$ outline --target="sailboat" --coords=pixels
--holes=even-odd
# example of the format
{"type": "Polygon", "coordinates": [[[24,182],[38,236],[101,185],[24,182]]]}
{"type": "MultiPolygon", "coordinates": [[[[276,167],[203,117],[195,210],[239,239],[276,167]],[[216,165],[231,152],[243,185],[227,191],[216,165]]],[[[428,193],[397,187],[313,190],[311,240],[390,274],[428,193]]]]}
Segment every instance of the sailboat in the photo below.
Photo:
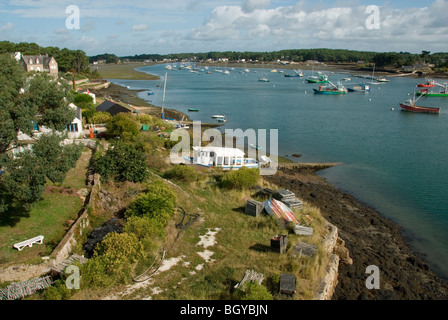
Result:
{"type": "Polygon", "coordinates": [[[390,81],[391,80],[384,78],[386,77],[378,77],[376,79],[374,75],[375,71],[375,63],[373,67],[372,78],[372,82],[369,82],[369,84],[377,85],[380,84],[385,83],[390,81]]]}
{"type": "Polygon", "coordinates": [[[263,64],[262,71],[262,77],[260,77],[258,81],[263,82],[270,82],[270,80],[268,78],[264,77],[264,66],[263,64]]]}
{"type": "Polygon", "coordinates": [[[303,77],[304,75],[302,71],[298,70],[293,70],[294,72],[294,74],[290,74],[286,73],[283,75],[286,77],[303,77]]]}
{"type": "Polygon", "coordinates": [[[165,74],[164,80],[163,93],[162,99],[162,103],[161,118],[163,119],[172,120],[174,119],[166,118],[164,115],[164,109],[165,97],[166,89],[167,75],[167,71],[165,74]]]}

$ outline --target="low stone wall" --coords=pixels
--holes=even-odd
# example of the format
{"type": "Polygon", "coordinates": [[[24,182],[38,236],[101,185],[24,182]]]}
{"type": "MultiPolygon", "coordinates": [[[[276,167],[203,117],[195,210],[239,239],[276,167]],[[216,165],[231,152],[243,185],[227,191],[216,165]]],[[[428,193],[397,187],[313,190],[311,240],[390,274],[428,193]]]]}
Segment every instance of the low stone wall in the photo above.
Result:
{"type": "Polygon", "coordinates": [[[323,246],[324,250],[328,252],[329,256],[329,263],[326,269],[325,275],[321,281],[320,287],[318,292],[316,296],[316,300],[331,300],[338,282],[338,275],[339,263],[342,261],[350,264],[353,262],[349,256],[349,252],[347,248],[345,248],[345,242],[338,235],[338,228],[327,221],[326,224],[329,230],[329,232],[323,240],[323,246]]]}
{"type": "Polygon", "coordinates": [[[89,194],[88,194],[81,213],[78,218],[75,222],[70,228],[64,237],[53,251],[50,256],[50,257],[55,259],[55,264],[67,258],[70,254],[73,248],[76,244],[75,236],[82,235],[83,229],[87,228],[90,223],[87,210],[85,210],[87,206],[90,202],[91,196],[93,191],[99,188],[100,184],[100,179],[98,174],[94,174],[93,177],[88,179],[92,184],[89,194]]]}

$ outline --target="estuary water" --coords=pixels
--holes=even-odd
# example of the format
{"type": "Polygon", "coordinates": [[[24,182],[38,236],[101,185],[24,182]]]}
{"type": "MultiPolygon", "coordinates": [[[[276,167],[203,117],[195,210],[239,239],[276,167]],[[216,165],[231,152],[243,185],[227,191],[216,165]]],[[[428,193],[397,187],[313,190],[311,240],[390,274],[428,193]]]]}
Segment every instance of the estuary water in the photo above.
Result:
{"type": "MultiPolygon", "coordinates": [[[[425,80],[405,77],[390,77],[390,82],[377,85],[370,85],[371,92],[355,92],[337,96],[313,94],[313,89],[319,85],[306,83],[305,78],[315,72],[304,71],[305,77],[285,77],[282,72],[258,68],[243,73],[243,68],[236,68],[228,74],[221,72],[226,68],[200,67],[199,71],[182,70],[168,71],[164,106],[184,112],[193,120],[212,123],[211,115],[224,114],[228,121],[221,129],[278,129],[278,154],[294,160],[291,154],[302,153],[301,162],[342,162],[342,165],[319,172],[321,176],[340,189],[353,195],[402,227],[413,249],[425,258],[433,270],[444,278],[448,277],[448,98],[432,97],[423,97],[418,101],[418,105],[443,107],[440,115],[418,114],[401,111],[398,103],[411,98],[417,83],[425,80]],[[271,82],[257,81],[262,76],[267,77],[271,82]],[[200,112],[189,112],[188,108],[195,108],[200,112]]],[[[158,106],[162,106],[163,81],[110,80],[114,83],[133,89],[147,90],[139,93],[140,97],[158,106]]],[[[354,77],[345,73],[335,73],[328,77],[334,83],[340,81],[347,87],[369,80],[354,77]]],[[[165,65],[144,66],[137,70],[165,77],[165,65]]],[[[292,69],[283,71],[292,75],[292,69]]],[[[441,84],[447,80],[438,80],[441,84]]]]}

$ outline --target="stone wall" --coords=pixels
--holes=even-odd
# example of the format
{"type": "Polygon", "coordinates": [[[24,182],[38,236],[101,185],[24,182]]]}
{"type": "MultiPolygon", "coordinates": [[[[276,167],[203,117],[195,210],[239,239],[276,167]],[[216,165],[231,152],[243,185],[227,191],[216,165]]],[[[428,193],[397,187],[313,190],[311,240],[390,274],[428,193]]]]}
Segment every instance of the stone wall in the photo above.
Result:
{"type": "Polygon", "coordinates": [[[345,241],[338,237],[338,228],[327,221],[326,225],[329,231],[323,240],[323,246],[324,250],[328,252],[329,256],[329,263],[326,269],[326,272],[323,278],[322,278],[319,290],[316,296],[316,300],[331,300],[338,282],[338,275],[339,263],[342,262],[351,264],[352,260],[349,256],[349,252],[347,248],[345,248],[345,241]]]}

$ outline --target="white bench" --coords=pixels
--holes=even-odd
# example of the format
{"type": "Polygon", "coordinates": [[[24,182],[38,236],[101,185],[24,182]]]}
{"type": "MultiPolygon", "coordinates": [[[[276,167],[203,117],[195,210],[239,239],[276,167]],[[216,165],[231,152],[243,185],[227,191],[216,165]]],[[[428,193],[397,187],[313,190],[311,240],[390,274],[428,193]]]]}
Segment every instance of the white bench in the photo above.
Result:
{"type": "Polygon", "coordinates": [[[38,236],[15,244],[12,246],[20,251],[26,246],[31,247],[32,247],[32,245],[36,243],[41,244],[43,243],[44,236],[40,235],[38,236]]]}

